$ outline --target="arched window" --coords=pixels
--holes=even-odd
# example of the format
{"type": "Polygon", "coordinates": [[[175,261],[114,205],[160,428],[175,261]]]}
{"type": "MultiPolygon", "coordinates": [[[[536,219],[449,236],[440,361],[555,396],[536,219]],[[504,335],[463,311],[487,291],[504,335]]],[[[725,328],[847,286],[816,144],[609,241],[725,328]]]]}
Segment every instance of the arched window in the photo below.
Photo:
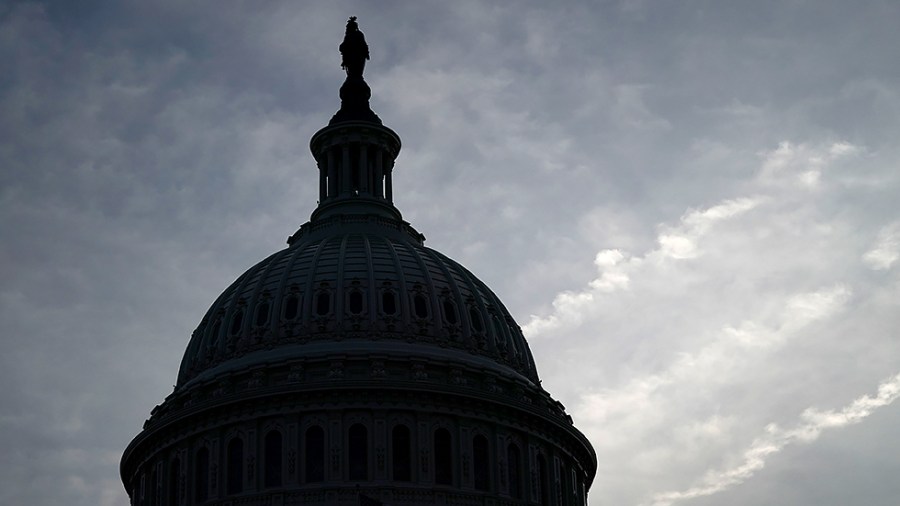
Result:
{"type": "Polygon", "coordinates": [[[571,504],[568,484],[568,471],[564,463],[560,461],[558,464],[559,480],[558,482],[560,502],[561,506],[568,506],[571,504]]]}
{"type": "Polygon", "coordinates": [[[396,425],[392,431],[392,461],[393,479],[396,481],[411,481],[411,471],[412,467],[411,454],[411,446],[410,431],[408,427],[404,425],[396,425]]]}
{"type": "Polygon", "coordinates": [[[452,485],[453,480],[452,459],[452,445],[451,436],[448,430],[443,428],[438,428],[434,434],[435,484],[452,485]]]}
{"type": "Polygon", "coordinates": [[[397,307],[395,293],[392,291],[387,290],[382,293],[382,311],[387,315],[397,315],[397,307]]]}
{"type": "Polygon", "coordinates": [[[584,482],[582,473],[578,471],[574,471],[574,480],[575,486],[576,504],[580,506],[584,505],[586,501],[586,496],[584,488],[584,482]]]}
{"type": "Polygon", "coordinates": [[[132,479],[130,490],[131,490],[130,502],[132,506],[138,505],[141,499],[139,494],[140,494],[139,480],[136,477],[132,479]]]}
{"type": "Polygon", "coordinates": [[[495,314],[491,319],[495,337],[495,341],[499,349],[506,352],[507,346],[507,341],[506,336],[502,329],[502,326],[498,317],[495,314]]]}
{"type": "Polygon", "coordinates": [[[319,316],[325,316],[329,314],[330,310],[330,306],[331,298],[329,292],[322,291],[317,295],[316,300],[316,314],[319,316]]]}
{"type": "Polygon", "coordinates": [[[221,331],[222,321],[219,317],[214,323],[208,339],[209,346],[213,348],[217,346],[219,338],[221,331]]]}
{"type": "Polygon", "coordinates": [[[444,315],[446,322],[452,325],[457,324],[459,319],[455,304],[450,298],[445,298],[442,303],[444,315]]]}
{"type": "Polygon", "coordinates": [[[488,442],[487,438],[482,435],[476,435],[473,441],[473,461],[474,485],[477,490],[487,491],[490,490],[490,462],[488,442]]]}
{"type": "Polygon", "coordinates": [[[510,443],[507,448],[507,457],[509,492],[510,496],[517,499],[521,498],[521,453],[518,446],[514,443],[510,443]]]}
{"type": "Polygon", "coordinates": [[[368,440],[366,427],[361,424],[355,424],[350,427],[348,436],[349,442],[348,453],[349,475],[349,480],[366,480],[368,477],[368,440]]]}
{"type": "Polygon", "coordinates": [[[511,327],[510,329],[512,338],[509,339],[509,343],[508,358],[515,362],[521,363],[521,355],[516,344],[515,333],[511,327]]]}
{"type": "Polygon", "coordinates": [[[479,312],[476,307],[472,306],[469,309],[469,314],[471,322],[473,328],[476,333],[480,333],[484,331],[484,326],[479,312]]]}
{"type": "Polygon", "coordinates": [[[269,317],[269,308],[270,306],[268,301],[263,301],[258,304],[256,311],[255,325],[258,327],[263,327],[268,323],[269,317]]]}
{"type": "Polygon", "coordinates": [[[209,487],[209,450],[205,447],[201,447],[196,453],[194,465],[194,492],[195,502],[202,503],[208,499],[209,487]]]}
{"type": "Polygon", "coordinates": [[[235,437],[230,440],[227,447],[226,494],[236,494],[242,492],[243,488],[243,442],[241,438],[235,437]]]}
{"type": "Polygon", "coordinates": [[[426,297],[420,293],[414,296],[414,313],[417,318],[428,318],[428,305],[426,297]]]}
{"type": "Polygon", "coordinates": [[[264,487],[278,487],[282,485],[282,435],[280,431],[276,430],[271,430],[266,434],[264,442],[264,448],[265,452],[264,459],[264,487]]]}
{"type": "Polygon", "coordinates": [[[348,298],[348,308],[350,313],[354,315],[358,315],[363,312],[364,304],[364,300],[363,293],[358,290],[354,290],[349,293],[348,298]]]}
{"type": "Polygon", "coordinates": [[[284,300],[284,307],[283,311],[284,319],[289,320],[294,320],[298,316],[300,308],[300,298],[296,295],[292,294],[287,296],[284,300]]]}
{"type": "Polygon", "coordinates": [[[156,506],[157,502],[159,484],[156,466],[154,465],[151,471],[150,477],[148,499],[148,503],[152,506],[156,506]]]}
{"type": "Polygon", "coordinates": [[[307,429],[305,437],[305,481],[309,483],[314,482],[320,482],[324,481],[325,475],[325,443],[324,430],[318,426],[313,426],[307,429]]]}
{"type": "Polygon", "coordinates": [[[180,476],[181,472],[180,467],[180,460],[177,457],[170,462],[169,469],[169,476],[167,486],[168,493],[167,496],[167,504],[172,505],[176,505],[180,503],[180,476]]]}
{"type": "Polygon", "coordinates": [[[241,329],[243,321],[243,311],[239,309],[233,314],[231,324],[230,330],[230,334],[235,335],[239,333],[241,329]]]}
{"type": "Polygon", "coordinates": [[[543,455],[538,455],[537,460],[538,473],[540,490],[540,502],[541,506],[549,506],[549,486],[547,465],[546,460],[543,455]]]}

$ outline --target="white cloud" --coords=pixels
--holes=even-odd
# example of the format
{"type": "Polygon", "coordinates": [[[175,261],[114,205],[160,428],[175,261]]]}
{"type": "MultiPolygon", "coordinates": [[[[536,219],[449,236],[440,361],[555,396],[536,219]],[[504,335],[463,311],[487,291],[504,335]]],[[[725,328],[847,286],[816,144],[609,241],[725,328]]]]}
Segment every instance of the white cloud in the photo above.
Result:
{"type": "Polygon", "coordinates": [[[900,220],[884,227],[879,231],[877,239],[874,246],[863,255],[862,260],[869,267],[874,270],[885,270],[890,269],[900,256],[900,220]]]}
{"type": "MultiPolygon", "coordinates": [[[[596,356],[597,364],[589,373],[577,370],[575,353],[558,359],[549,370],[541,361],[543,382],[555,393],[560,379],[573,387],[562,391],[577,423],[592,439],[600,457],[599,481],[593,494],[616,503],[638,503],[649,487],[676,488],[737,451],[760,426],[783,417],[785,406],[810,405],[846,391],[845,385],[816,381],[834,368],[834,356],[851,358],[858,350],[870,357],[866,344],[839,330],[867,324],[863,308],[876,304],[871,288],[855,278],[854,265],[861,249],[851,232],[867,229],[867,224],[848,226],[846,217],[835,210],[844,189],[838,181],[846,158],[859,150],[845,144],[784,142],[761,157],[756,170],[739,186],[745,196],[723,198],[711,206],[687,209],[675,223],[657,225],[656,245],[637,255],[622,248],[601,249],[594,258],[595,275],[581,290],[560,292],[547,315],[533,316],[524,328],[532,345],[541,348],[551,335],[556,351],[568,343],[581,356],[596,356]],[[818,191],[797,191],[800,179],[808,167],[815,167],[818,191]]],[[[749,452],[750,457],[766,456],[765,444],[749,452]]],[[[740,156],[740,150],[724,149],[729,157],[740,156]]]]}
{"type": "Polygon", "coordinates": [[[659,248],[649,252],[642,257],[628,257],[621,250],[602,250],[596,254],[594,263],[599,271],[597,277],[588,283],[588,287],[578,292],[568,291],[558,294],[553,300],[553,312],[545,317],[533,315],[523,329],[528,339],[534,339],[549,331],[579,324],[591,310],[591,302],[595,300],[595,295],[625,289],[629,286],[630,272],[648,261],[664,262],[668,259],[680,260],[697,258],[701,253],[697,243],[717,223],[742,215],[763,203],[765,199],[757,197],[727,200],[709,208],[700,210],[690,210],[683,215],[678,225],[673,227],[663,226],[658,238],[659,248]]]}
{"type": "Polygon", "coordinates": [[[610,250],[602,250],[595,255],[594,264],[600,272],[600,276],[590,282],[590,289],[603,292],[611,292],[617,289],[627,289],[629,282],[629,277],[627,272],[616,267],[627,257],[619,250],[614,249],[610,250]]]}
{"type": "Polygon", "coordinates": [[[821,411],[811,408],[804,411],[801,416],[801,421],[790,428],[784,429],[773,423],[767,426],[764,434],[756,439],[743,453],[743,459],[739,465],[728,468],[708,471],[699,484],[682,491],[673,491],[654,494],[652,499],[644,504],[648,506],[670,506],[675,503],[699,497],[712,495],[744,482],[766,466],[768,460],[789,445],[797,443],[809,443],[815,441],[825,430],[839,428],[860,422],[879,408],[890,405],[900,396],[900,373],[879,385],[875,396],[863,395],[840,410],[821,411]]]}
{"type": "Polygon", "coordinates": [[[759,176],[760,181],[777,185],[794,186],[811,190],[818,187],[822,179],[822,171],[830,164],[840,159],[860,154],[864,151],[861,147],[847,142],[840,141],[822,146],[803,143],[794,143],[787,141],[782,141],[777,148],[763,154],[763,163],[759,176]]]}
{"type": "Polygon", "coordinates": [[[789,339],[812,323],[832,317],[848,302],[851,293],[847,287],[839,285],[813,292],[794,295],[788,299],[783,310],[773,325],[747,321],[735,327],[727,326],[721,329],[714,341],[697,351],[679,353],[674,361],[663,372],[633,379],[623,387],[584,394],[579,409],[579,418],[602,427],[612,416],[629,416],[649,410],[665,409],[667,398],[656,396],[661,389],[675,385],[691,385],[702,388],[704,383],[724,384],[736,382],[746,373],[748,364],[753,364],[763,358],[762,354],[773,353],[789,339]]]}

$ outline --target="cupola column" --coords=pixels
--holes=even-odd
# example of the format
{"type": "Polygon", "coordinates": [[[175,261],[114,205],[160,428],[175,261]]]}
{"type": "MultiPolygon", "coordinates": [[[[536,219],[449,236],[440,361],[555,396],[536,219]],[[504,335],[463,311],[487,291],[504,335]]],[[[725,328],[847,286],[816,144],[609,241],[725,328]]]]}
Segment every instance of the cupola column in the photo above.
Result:
{"type": "Polygon", "coordinates": [[[393,190],[392,177],[394,161],[400,149],[400,140],[392,130],[382,125],[367,122],[347,121],[327,126],[314,135],[309,146],[316,160],[319,173],[319,208],[314,212],[313,217],[323,216],[324,208],[330,208],[328,214],[364,214],[373,213],[398,218],[400,213],[393,206],[393,190]]]}
{"type": "Polygon", "coordinates": [[[388,202],[393,203],[392,178],[393,160],[389,160],[387,164],[387,171],[385,175],[385,197],[388,202]]]}
{"type": "Polygon", "coordinates": [[[319,203],[323,202],[327,197],[328,192],[327,185],[327,167],[322,167],[323,163],[318,163],[319,173],[319,203]]]}
{"type": "Polygon", "coordinates": [[[323,172],[327,173],[328,184],[327,182],[328,189],[327,192],[326,199],[322,199],[322,203],[328,198],[334,198],[337,194],[337,173],[335,159],[335,150],[330,148],[327,151],[326,165],[322,171],[323,172]]]}
{"type": "Polygon", "coordinates": [[[375,155],[375,176],[374,180],[375,184],[374,193],[377,198],[384,198],[384,183],[383,160],[383,149],[380,145],[376,150],[375,155]]]}
{"type": "Polygon", "coordinates": [[[358,188],[359,194],[368,194],[369,192],[368,183],[371,177],[370,172],[370,168],[368,165],[366,144],[360,144],[359,151],[359,170],[358,172],[359,180],[355,182],[358,188]]]}
{"type": "Polygon", "coordinates": [[[347,195],[351,190],[351,186],[350,182],[351,178],[350,152],[350,148],[349,144],[344,144],[341,148],[341,165],[339,182],[340,188],[340,195],[347,195]]]}

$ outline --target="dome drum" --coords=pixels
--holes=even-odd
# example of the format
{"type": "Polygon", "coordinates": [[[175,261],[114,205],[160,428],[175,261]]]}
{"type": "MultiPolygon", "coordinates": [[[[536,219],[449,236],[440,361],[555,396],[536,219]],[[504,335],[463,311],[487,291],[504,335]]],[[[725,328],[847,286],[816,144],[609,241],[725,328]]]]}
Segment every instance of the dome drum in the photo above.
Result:
{"type": "Polygon", "coordinates": [[[365,469],[357,481],[364,493],[393,505],[438,504],[437,493],[446,498],[446,504],[485,504],[485,497],[506,496],[506,501],[493,504],[582,504],[595,470],[593,453],[560,405],[544,392],[526,399],[535,392],[532,386],[472,369],[435,361],[410,362],[373,355],[366,358],[299,362],[261,369],[250,368],[192,386],[191,391],[169,397],[164,408],[155,411],[141,435],[127,448],[121,474],[134,488],[134,497],[144,497],[149,505],[163,495],[177,499],[177,504],[255,504],[352,505],[357,498],[341,485],[351,480],[351,462],[361,457],[353,452],[349,431],[359,427],[366,435],[362,460],[365,469]],[[307,437],[313,426],[323,430],[322,452],[311,451],[307,437]],[[436,433],[443,429],[452,442],[445,457],[437,451],[436,433]],[[277,472],[281,502],[273,502],[266,475],[277,472]],[[277,466],[269,462],[273,449],[265,444],[271,431],[278,431],[277,466]],[[229,460],[229,446],[238,438],[244,450],[236,465],[229,460]],[[405,447],[392,444],[394,429],[402,426],[409,436],[405,447]],[[197,476],[197,454],[206,447],[209,461],[197,476]],[[233,490],[228,483],[236,479],[226,468],[236,466],[242,487],[233,490]],[[400,450],[406,451],[409,471],[394,464],[400,450]],[[182,467],[174,478],[166,470],[176,458],[182,467]],[[320,477],[306,471],[317,459],[323,470],[320,477]],[[479,456],[472,445],[486,441],[488,453],[479,456]],[[438,477],[439,459],[446,459],[447,474],[438,477]],[[198,486],[207,490],[198,501],[198,486]]]}

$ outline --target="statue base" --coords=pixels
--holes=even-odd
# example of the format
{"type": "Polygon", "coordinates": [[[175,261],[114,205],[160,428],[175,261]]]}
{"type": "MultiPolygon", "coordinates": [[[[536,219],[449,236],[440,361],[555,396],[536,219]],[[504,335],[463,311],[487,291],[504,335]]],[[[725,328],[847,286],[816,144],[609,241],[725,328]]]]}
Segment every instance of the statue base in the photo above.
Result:
{"type": "Polygon", "coordinates": [[[341,107],[339,111],[330,120],[329,125],[345,121],[366,121],[375,123],[381,125],[382,121],[371,109],[369,105],[369,100],[371,96],[371,90],[367,84],[361,76],[348,76],[340,89],[341,107]]]}

